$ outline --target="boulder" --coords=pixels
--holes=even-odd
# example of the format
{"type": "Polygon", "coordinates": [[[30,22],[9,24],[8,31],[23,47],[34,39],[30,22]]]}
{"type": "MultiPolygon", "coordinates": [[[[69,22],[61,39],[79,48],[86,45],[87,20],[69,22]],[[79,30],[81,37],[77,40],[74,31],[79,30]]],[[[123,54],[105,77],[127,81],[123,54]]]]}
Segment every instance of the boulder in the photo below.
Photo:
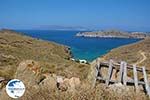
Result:
{"type": "Polygon", "coordinates": [[[119,94],[126,92],[129,92],[129,87],[126,86],[121,83],[115,83],[117,84],[109,85],[110,90],[111,90],[118,93],[119,94]]]}
{"type": "Polygon", "coordinates": [[[46,75],[48,76],[41,82],[40,82],[39,86],[42,88],[44,88],[53,89],[53,90],[57,88],[57,84],[56,77],[53,77],[55,76],[48,74],[50,75],[46,75]]]}
{"type": "Polygon", "coordinates": [[[73,89],[74,89],[80,86],[81,82],[79,78],[73,77],[69,80],[70,88],[73,89]]]}
{"type": "Polygon", "coordinates": [[[15,74],[15,78],[20,80],[24,82],[25,85],[29,86],[30,84],[30,86],[33,85],[37,85],[38,81],[39,74],[38,76],[38,74],[40,70],[40,66],[36,61],[30,60],[25,60],[27,61],[23,61],[19,64],[19,68],[18,66],[17,70],[15,74]]]}
{"type": "Polygon", "coordinates": [[[81,84],[81,83],[80,79],[76,77],[74,77],[70,78],[71,79],[66,78],[61,82],[59,84],[59,89],[63,91],[70,90],[68,91],[73,91],[77,89],[75,88],[78,88],[81,84]]]}

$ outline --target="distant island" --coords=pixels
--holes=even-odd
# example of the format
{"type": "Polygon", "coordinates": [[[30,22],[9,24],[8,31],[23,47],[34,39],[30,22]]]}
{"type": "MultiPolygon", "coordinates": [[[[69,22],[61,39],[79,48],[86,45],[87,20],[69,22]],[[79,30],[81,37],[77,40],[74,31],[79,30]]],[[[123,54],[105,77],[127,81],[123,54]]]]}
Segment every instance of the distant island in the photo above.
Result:
{"type": "Polygon", "coordinates": [[[113,30],[109,30],[111,31],[100,31],[86,32],[80,32],[76,34],[76,36],[81,37],[92,37],[107,38],[137,38],[142,39],[148,37],[149,37],[148,33],[144,32],[130,32],[132,33],[119,31],[113,30]]]}
{"type": "MultiPolygon", "coordinates": [[[[18,79],[24,82],[26,87],[26,91],[24,95],[21,99],[26,99],[30,100],[30,98],[33,100],[49,100],[49,98],[52,100],[57,100],[60,98],[63,100],[67,100],[72,97],[76,100],[83,100],[81,99],[92,100],[93,98],[96,100],[101,100],[101,96],[105,100],[114,100],[119,97],[123,98],[124,96],[128,96],[130,100],[134,100],[138,97],[138,98],[143,97],[143,98],[139,100],[147,100],[147,96],[142,92],[138,93],[140,96],[135,97],[132,95],[137,95],[133,88],[125,87],[121,84],[117,87],[118,84],[114,84],[107,86],[98,82],[93,89],[93,84],[95,81],[95,72],[96,74],[95,68],[98,68],[94,64],[95,60],[89,64],[85,64],[74,61],[71,57],[70,50],[67,46],[34,38],[27,36],[22,33],[16,32],[12,30],[2,29],[4,30],[0,30],[0,100],[10,100],[10,97],[7,95],[5,87],[9,80],[14,79],[18,79]],[[116,90],[123,91],[121,97],[116,90]],[[28,95],[33,93],[35,95],[28,95]],[[94,91],[95,95],[92,95],[94,91]],[[112,94],[116,94],[113,97],[112,94]],[[85,97],[83,98],[83,94],[85,97]],[[109,99],[105,98],[108,97],[109,99]]],[[[131,44],[114,49],[100,58],[101,61],[104,60],[114,59],[115,61],[119,62],[120,60],[129,62],[131,64],[136,64],[140,66],[144,66],[149,70],[150,58],[149,54],[150,50],[150,37],[133,44],[131,44]]],[[[84,62],[84,60],[81,61],[84,62]]],[[[105,70],[104,73],[105,76],[105,70]]]]}
{"type": "Polygon", "coordinates": [[[85,31],[90,30],[85,27],[79,26],[68,26],[54,25],[42,25],[40,26],[36,26],[31,29],[40,30],[58,30],[63,31],[61,30],[67,31],[65,30],[75,31],[73,30],[80,31],[85,31]]]}

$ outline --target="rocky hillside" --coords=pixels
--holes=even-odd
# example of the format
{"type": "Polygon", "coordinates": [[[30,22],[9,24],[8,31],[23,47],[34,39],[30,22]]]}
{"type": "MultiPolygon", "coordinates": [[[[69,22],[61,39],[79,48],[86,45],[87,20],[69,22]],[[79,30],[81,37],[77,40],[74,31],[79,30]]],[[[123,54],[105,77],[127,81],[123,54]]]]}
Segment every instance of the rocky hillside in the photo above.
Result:
{"type": "Polygon", "coordinates": [[[102,57],[100,58],[104,60],[114,59],[116,61],[122,61],[120,60],[126,61],[130,64],[135,64],[139,66],[146,66],[147,69],[150,69],[150,38],[146,38],[146,39],[139,41],[139,42],[128,45],[122,46],[118,48],[116,48],[112,50],[108,53],[102,57]]]}
{"type": "Polygon", "coordinates": [[[80,64],[69,60],[70,56],[71,58],[70,52],[68,48],[62,45],[57,44],[52,42],[49,42],[32,38],[27,36],[25,36],[20,33],[14,32],[16,31],[5,30],[1,30],[0,33],[0,77],[3,77],[9,79],[13,78],[18,66],[21,61],[28,60],[33,60],[39,62],[40,66],[41,64],[40,73],[54,73],[58,75],[62,75],[68,77],[76,76],[82,78],[80,79],[84,79],[87,75],[89,65],[80,65],[80,64]]]}
{"type": "MultiPolygon", "coordinates": [[[[134,87],[130,87],[124,86],[121,84],[116,84],[107,86],[104,84],[97,83],[96,87],[95,88],[91,88],[91,86],[85,82],[81,81],[80,80],[80,79],[76,77],[68,78],[58,76],[55,74],[48,74],[50,73],[42,74],[38,74],[39,72],[38,68],[40,68],[40,63],[32,60],[25,60],[27,61],[22,61],[19,65],[15,74],[14,77],[23,81],[26,87],[26,89],[25,94],[18,100],[148,100],[148,98],[144,93],[144,92],[135,93],[134,91],[134,87]],[[59,83],[58,81],[59,78],[59,83]]],[[[15,100],[8,96],[5,90],[5,88],[3,88],[0,92],[0,100],[15,100]]]]}
{"type": "Polygon", "coordinates": [[[118,31],[114,30],[109,30],[111,31],[102,31],[88,32],[77,33],[76,36],[77,36],[81,37],[79,36],[86,37],[92,37],[107,38],[145,38],[149,36],[147,33],[139,32],[133,32],[131,33],[118,31]]]}
{"type": "Polygon", "coordinates": [[[0,80],[3,78],[7,81],[0,81],[0,96],[0,100],[14,100],[8,96],[5,89],[5,86],[9,79],[15,78],[16,79],[20,79],[25,85],[26,89],[25,94],[18,100],[138,100],[147,100],[148,98],[143,92],[135,93],[133,88],[128,87],[118,84],[110,85],[109,87],[104,84],[97,83],[97,84],[93,89],[89,83],[91,77],[95,77],[93,71],[94,67],[89,65],[77,63],[68,59],[72,56],[70,56],[70,52],[68,50],[65,46],[54,43],[36,39],[29,37],[13,31],[7,30],[2,30],[0,33],[0,80]]]}

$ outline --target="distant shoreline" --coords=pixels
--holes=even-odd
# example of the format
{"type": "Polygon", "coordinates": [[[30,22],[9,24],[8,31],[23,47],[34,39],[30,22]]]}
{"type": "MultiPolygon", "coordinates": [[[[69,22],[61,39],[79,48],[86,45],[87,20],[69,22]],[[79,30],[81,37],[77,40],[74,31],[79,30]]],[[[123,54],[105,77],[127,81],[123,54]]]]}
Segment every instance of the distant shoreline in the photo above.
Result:
{"type": "Polygon", "coordinates": [[[146,33],[142,32],[132,32],[132,33],[117,31],[99,31],[97,32],[80,32],[75,35],[78,37],[83,37],[98,38],[132,38],[139,39],[143,39],[147,37],[148,37],[150,36],[146,33]]]}
{"type": "MultiPolygon", "coordinates": [[[[99,39],[97,40],[96,38],[95,44],[92,43],[92,44],[93,45],[97,46],[93,48],[95,48],[100,49],[98,50],[102,50],[98,52],[96,51],[94,52],[93,50],[92,52],[89,50],[85,50],[89,53],[87,54],[86,54],[83,52],[81,53],[82,48],[81,50],[80,48],[78,52],[75,52],[79,49],[78,48],[74,48],[74,45],[71,44],[71,45],[66,44],[62,41],[57,42],[57,39],[56,41],[52,41],[51,38],[47,38],[45,39],[43,35],[43,37],[39,35],[43,33],[40,33],[41,31],[37,32],[39,31],[37,29],[34,33],[34,30],[32,35],[32,30],[31,32],[27,30],[28,31],[17,31],[23,33],[25,33],[23,34],[34,38],[35,38],[46,41],[48,41],[56,43],[63,45],[70,48],[67,49],[69,49],[71,56],[71,58],[74,58],[78,60],[80,59],[84,59],[88,61],[89,62],[91,62],[97,58],[97,57],[102,56],[106,54],[114,48],[115,48],[119,47],[123,45],[130,44],[130,42],[130,41],[134,40],[132,41],[139,41],[142,39],[136,39],[130,38],[132,39],[125,38],[127,39],[123,38],[117,38],[117,37],[112,40],[109,38],[108,37],[108,41],[110,44],[114,44],[114,46],[108,48],[104,47],[104,49],[99,48],[102,46],[100,45],[96,45],[100,43],[97,42],[105,43],[103,44],[108,43],[106,42],[105,42],[107,38],[106,39],[104,38],[99,40],[99,39]],[[112,42],[110,43],[109,40],[110,41],[117,41],[115,42],[120,41],[129,41],[129,42],[125,43],[125,42],[117,44],[115,44],[112,42]],[[122,39],[124,40],[121,40],[122,39]]],[[[88,40],[89,39],[83,39],[83,40],[87,40],[86,43],[86,44],[85,43],[83,44],[81,42],[80,45],[82,44],[82,47],[85,44],[86,46],[87,45],[91,44],[89,40],[89,43],[88,40]]],[[[70,37],[74,37],[76,33],[76,30],[73,34],[72,33],[68,33],[68,34],[72,34],[73,35],[71,35],[68,37],[66,38],[70,39],[70,37]]],[[[78,43],[79,41],[82,42],[80,38],[74,38],[78,40],[75,41],[79,40],[78,43]]],[[[49,33],[51,32],[46,30],[47,32],[42,31],[44,33],[49,33]]],[[[60,32],[60,36],[61,35],[64,34],[60,32]]],[[[54,30],[52,33],[54,34],[54,30]]],[[[57,35],[58,37],[59,35],[59,34],[57,35]]],[[[47,35],[50,36],[52,35],[47,35]]],[[[131,42],[132,43],[133,43],[135,42],[131,42]]],[[[69,30],[68,32],[70,32],[69,30]]],[[[66,35],[65,33],[64,35],[66,35]]],[[[86,41],[84,41],[82,41],[84,42],[86,41]]],[[[92,46],[92,48],[94,47],[92,46]]]]}

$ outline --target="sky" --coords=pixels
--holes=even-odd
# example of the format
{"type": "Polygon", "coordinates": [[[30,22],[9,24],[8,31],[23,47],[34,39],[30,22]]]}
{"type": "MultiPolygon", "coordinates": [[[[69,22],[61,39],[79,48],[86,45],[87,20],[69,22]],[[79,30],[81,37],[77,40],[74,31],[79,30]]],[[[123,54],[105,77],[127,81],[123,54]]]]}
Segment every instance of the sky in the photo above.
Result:
{"type": "Polygon", "coordinates": [[[0,0],[0,28],[22,29],[32,29],[32,28],[46,25],[51,25],[70,26],[79,26],[88,28],[93,29],[120,29],[132,31],[150,31],[150,0],[0,0]]]}

